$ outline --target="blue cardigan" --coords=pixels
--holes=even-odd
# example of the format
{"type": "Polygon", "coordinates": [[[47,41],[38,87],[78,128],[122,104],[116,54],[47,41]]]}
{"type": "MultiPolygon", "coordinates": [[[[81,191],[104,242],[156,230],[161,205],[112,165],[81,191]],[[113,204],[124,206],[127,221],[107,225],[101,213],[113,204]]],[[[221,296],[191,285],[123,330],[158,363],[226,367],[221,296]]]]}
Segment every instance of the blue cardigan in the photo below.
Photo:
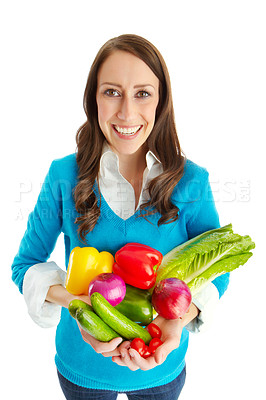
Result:
{"type": "MultiPolygon", "coordinates": [[[[124,245],[129,242],[137,242],[146,244],[158,250],[164,255],[174,247],[203,232],[220,226],[206,170],[187,160],[183,176],[173,192],[172,200],[180,209],[178,220],[169,224],[165,224],[158,227],[157,223],[160,217],[159,213],[149,216],[148,221],[142,217],[138,218],[139,210],[127,220],[123,220],[112,211],[103,197],[101,197],[101,214],[93,231],[86,236],[87,246],[95,247],[100,251],[108,251],[113,254],[124,245]]],[[[24,275],[31,266],[48,260],[55,246],[58,237],[61,231],[64,235],[65,247],[65,267],[67,268],[69,256],[72,249],[77,246],[84,247],[77,234],[77,226],[74,222],[77,216],[73,196],[73,191],[77,183],[77,174],[78,170],[75,153],[61,159],[53,161],[50,167],[33,212],[29,216],[27,228],[12,266],[12,278],[22,292],[24,275]]],[[[60,373],[75,384],[86,387],[121,391],[136,390],[165,384],[176,378],[184,367],[189,335],[187,330],[183,329],[180,346],[169,355],[164,363],[149,371],[138,370],[134,372],[125,367],[121,367],[94,351],[82,338],[76,322],[70,315],[67,309],[62,308],[61,319],[58,325],[56,335],[56,351],[55,362],[60,373]]],[[[221,297],[228,285],[229,274],[224,274],[213,281],[217,288],[221,297]]],[[[99,192],[95,191],[99,200],[99,192]]]]}

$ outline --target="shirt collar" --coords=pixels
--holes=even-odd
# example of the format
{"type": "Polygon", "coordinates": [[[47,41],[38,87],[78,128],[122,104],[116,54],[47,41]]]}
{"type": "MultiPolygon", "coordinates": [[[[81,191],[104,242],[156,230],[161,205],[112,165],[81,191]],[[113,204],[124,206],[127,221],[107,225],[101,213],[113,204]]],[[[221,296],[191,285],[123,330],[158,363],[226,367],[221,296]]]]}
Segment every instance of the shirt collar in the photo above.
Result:
{"type": "MultiPolygon", "coordinates": [[[[108,143],[105,141],[103,146],[101,160],[100,159],[101,167],[102,169],[109,168],[115,169],[119,170],[119,160],[117,154],[114,153],[108,143]]],[[[155,164],[162,164],[159,160],[151,150],[147,150],[149,151],[146,154],[146,163],[148,171],[150,171],[155,164]]]]}
{"type": "Polygon", "coordinates": [[[161,164],[160,160],[159,160],[151,150],[149,150],[146,155],[146,162],[148,170],[150,171],[152,167],[156,164],[161,164]]]}

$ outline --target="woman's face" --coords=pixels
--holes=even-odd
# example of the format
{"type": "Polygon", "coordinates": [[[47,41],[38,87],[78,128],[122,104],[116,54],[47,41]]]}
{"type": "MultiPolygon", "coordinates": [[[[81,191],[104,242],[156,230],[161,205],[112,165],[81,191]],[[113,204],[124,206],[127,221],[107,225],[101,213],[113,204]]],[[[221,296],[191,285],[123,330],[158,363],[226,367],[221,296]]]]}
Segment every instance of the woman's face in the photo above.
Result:
{"type": "Polygon", "coordinates": [[[159,80],[149,67],[142,60],[127,52],[123,51],[115,51],[109,56],[101,66],[98,73],[97,90],[96,98],[98,109],[98,119],[100,127],[107,141],[116,154],[131,155],[142,149],[154,126],[156,111],[159,99],[159,80]]]}

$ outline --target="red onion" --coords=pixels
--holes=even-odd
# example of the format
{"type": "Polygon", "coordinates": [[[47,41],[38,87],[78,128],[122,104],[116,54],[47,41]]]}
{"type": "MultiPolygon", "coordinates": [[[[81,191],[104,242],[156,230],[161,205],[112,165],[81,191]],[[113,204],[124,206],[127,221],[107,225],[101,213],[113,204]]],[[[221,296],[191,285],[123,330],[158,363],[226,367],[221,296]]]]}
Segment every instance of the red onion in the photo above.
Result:
{"type": "Polygon", "coordinates": [[[126,285],[122,278],[116,274],[110,273],[103,273],[96,276],[90,283],[88,293],[90,297],[94,292],[100,293],[112,306],[116,306],[118,304],[124,299],[126,292],[126,285]]]}
{"type": "Polygon", "coordinates": [[[156,286],[153,292],[152,299],[152,304],[157,313],[166,319],[174,319],[181,318],[188,310],[192,300],[192,296],[189,288],[185,282],[176,278],[168,278],[159,282],[156,286]]]}

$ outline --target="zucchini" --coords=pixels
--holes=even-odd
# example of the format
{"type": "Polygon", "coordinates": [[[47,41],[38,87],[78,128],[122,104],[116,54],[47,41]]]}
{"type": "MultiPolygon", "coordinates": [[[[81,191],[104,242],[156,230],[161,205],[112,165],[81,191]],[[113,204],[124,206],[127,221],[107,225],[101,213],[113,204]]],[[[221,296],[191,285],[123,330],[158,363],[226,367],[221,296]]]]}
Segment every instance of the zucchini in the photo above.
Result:
{"type": "Polygon", "coordinates": [[[146,344],[150,343],[151,337],[148,331],[136,323],[132,321],[120,312],[114,307],[98,292],[94,292],[91,296],[91,302],[93,309],[103,321],[123,337],[130,340],[135,338],[139,338],[143,339],[146,344]]]}
{"type": "Polygon", "coordinates": [[[93,308],[88,304],[83,301],[78,299],[73,299],[69,304],[68,309],[72,317],[76,319],[76,314],[79,309],[85,309],[89,311],[93,311],[93,308]]]}
{"type": "Polygon", "coordinates": [[[111,328],[105,322],[101,320],[101,318],[91,310],[79,308],[76,313],[76,318],[79,323],[84,330],[96,339],[103,342],[108,342],[113,339],[121,336],[111,328]]]}

